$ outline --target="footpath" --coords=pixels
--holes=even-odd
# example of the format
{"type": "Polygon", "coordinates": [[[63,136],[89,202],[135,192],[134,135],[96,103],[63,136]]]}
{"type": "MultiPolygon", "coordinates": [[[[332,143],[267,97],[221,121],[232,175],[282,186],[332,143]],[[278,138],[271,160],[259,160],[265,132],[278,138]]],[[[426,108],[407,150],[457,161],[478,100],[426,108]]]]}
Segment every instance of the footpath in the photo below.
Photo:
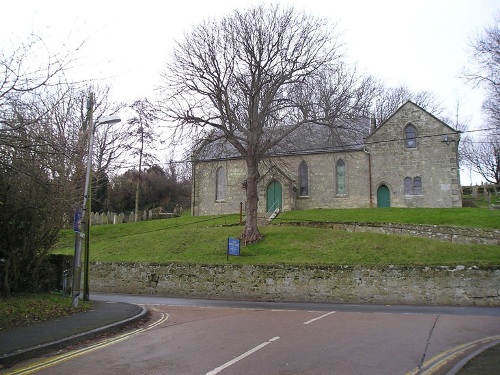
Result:
{"type": "Polygon", "coordinates": [[[93,301],[94,308],[86,312],[78,313],[54,320],[32,324],[27,326],[19,327],[0,332],[0,371],[16,363],[39,356],[51,351],[58,350],[73,344],[95,338],[103,334],[113,332],[144,319],[148,311],[143,307],[131,304],[115,302],[93,301]]]}

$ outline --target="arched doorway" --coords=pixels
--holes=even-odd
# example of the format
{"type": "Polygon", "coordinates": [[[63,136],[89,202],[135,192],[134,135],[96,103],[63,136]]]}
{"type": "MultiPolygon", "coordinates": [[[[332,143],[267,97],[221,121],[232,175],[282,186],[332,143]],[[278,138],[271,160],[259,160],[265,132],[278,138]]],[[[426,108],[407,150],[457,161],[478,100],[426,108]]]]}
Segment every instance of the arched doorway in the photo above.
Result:
{"type": "Polygon", "coordinates": [[[277,207],[282,208],[282,186],[278,181],[274,180],[269,183],[267,188],[266,195],[266,211],[269,212],[274,211],[277,207]]]}
{"type": "Polygon", "coordinates": [[[386,185],[382,185],[378,188],[377,193],[377,207],[381,208],[390,207],[390,192],[387,186],[386,185]]]}

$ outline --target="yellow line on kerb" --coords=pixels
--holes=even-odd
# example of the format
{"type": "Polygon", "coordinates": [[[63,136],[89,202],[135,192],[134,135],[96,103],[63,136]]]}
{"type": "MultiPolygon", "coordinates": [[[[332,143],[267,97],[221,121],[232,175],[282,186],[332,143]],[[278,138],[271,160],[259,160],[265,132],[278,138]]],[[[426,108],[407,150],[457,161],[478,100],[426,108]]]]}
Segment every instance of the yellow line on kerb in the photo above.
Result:
{"type": "Polygon", "coordinates": [[[30,366],[4,373],[2,375],[21,375],[30,374],[55,365],[62,362],[75,358],[94,351],[120,342],[138,334],[148,331],[158,326],[168,320],[169,316],[170,315],[162,313],[160,319],[146,327],[142,328],[111,338],[102,341],[93,345],[49,358],[43,360],[30,365],[30,366]]]}
{"type": "Polygon", "coordinates": [[[495,341],[500,340],[500,335],[496,335],[473,341],[458,346],[443,352],[425,362],[421,368],[418,367],[406,373],[405,375],[433,375],[455,358],[461,355],[466,351],[471,348],[479,344],[484,345],[495,341]]]}

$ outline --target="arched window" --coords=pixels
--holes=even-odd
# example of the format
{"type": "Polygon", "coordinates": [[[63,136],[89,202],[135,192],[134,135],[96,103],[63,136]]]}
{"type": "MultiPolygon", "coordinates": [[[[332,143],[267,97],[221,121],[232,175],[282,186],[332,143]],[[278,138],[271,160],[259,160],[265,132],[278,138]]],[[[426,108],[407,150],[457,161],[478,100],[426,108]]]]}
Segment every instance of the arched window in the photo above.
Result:
{"type": "Polygon", "coordinates": [[[413,180],[413,191],[414,195],[422,195],[422,182],[421,177],[415,177],[413,180]]]}
{"type": "Polygon", "coordinates": [[[305,161],[301,161],[299,165],[298,173],[299,177],[299,196],[307,196],[309,195],[308,186],[308,166],[306,162],[305,161]]]}
{"type": "Polygon", "coordinates": [[[225,200],[225,172],[224,168],[221,167],[217,169],[216,174],[216,201],[221,201],[225,200]]]}
{"type": "Polygon", "coordinates": [[[412,124],[408,124],[405,129],[405,144],[407,148],[416,148],[416,142],[417,134],[416,129],[412,124]]]}
{"type": "Polygon", "coordinates": [[[413,182],[411,178],[410,177],[406,177],[404,180],[404,195],[413,195],[413,182]]]}
{"type": "Polygon", "coordinates": [[[338,195],[342,195],[346,194],[346,190],[345,171],[345,164],[343,160],[339,160],[336,164],[336,194],[338,195]]]}

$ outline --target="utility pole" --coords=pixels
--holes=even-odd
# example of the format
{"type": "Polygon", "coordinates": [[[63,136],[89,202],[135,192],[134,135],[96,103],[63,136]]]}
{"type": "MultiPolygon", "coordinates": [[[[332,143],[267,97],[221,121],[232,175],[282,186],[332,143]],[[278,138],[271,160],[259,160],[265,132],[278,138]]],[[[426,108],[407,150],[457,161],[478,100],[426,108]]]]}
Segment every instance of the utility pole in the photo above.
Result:
{"type": "Polygon", "coordinates": [[[83,300],[85,301],[89,301],[89,269],[90,263],[89,259],[90,253],[90,224],[91,226],[90,217],[91,210],[92,188],[92,180],[91,176],[92,172],[92,157],[93,151],[94,129],[93,113],[94,101],[93,93],[91,92],[88,99],[87,106],[87,116],[89,123],[89,145],[88,158],[86,182],[86,186],[87,196],[86,205],[84,209],[86,219],[85,222],[85,249],[84,254],[85,264],[84,269],[83,300]]]}
{"type": "MultiPolygon", "coordinates": [[[[87,129],[89,142],[88,140],[87,166],[83,202],[81,215],[75,214],[75,220],[78,216],[78,220],[85,221],[86,224],[84,233],[81,232],[79,226],[75,225],[75,230],[76,234],[75,239],[75,251],[73,263],[72,297],[72,304],[74,308],[78,307],[80,291],[81,273],[81,261],[82,237],[85,237],[85,241],[86,263],[88,260],[89,223],[90,211],[89,207],[90,203],[89,194],[90,178],[92,163],[93,133],[93,93],[90,93],[87,104],[87,114],[88,124],[87,129]]],[[[88,266],[85,266],[84,283],[88,283],[88,266]]],[[[87,296],[84,289],[84,299],[88,300],[88,288],[87,288],[87,296]]]]}
{"type": "MultiPolygon", "coordinates": [[[[75,244],[75,249],[73,269],[72,295],[74,307],[78,307],[78,297],[80,293],[81,267],[81,256],[82,238],[85,238],[85,264],[83,300],[89,300],[89,272],[90,224],[91,202],[91,182],[92,160],[93,151],[94,131],[93,109],[94,105],[94,94],[90,92],[87,104],[87,113],[88,125],[87,129],[88,135],[88,145],[87,166],[82,210],[81,215],[75,212],[75,222],[74,229],[76,233],[75,244]],[[82,234],[79,224],[80,220],[84,223],[85,228],[82,234]]],[[[119,123],[121,120],[120,116],[114,115],[113,116],[101,117],[96,123],[101,125],[106,124],[119,123]]]]}

